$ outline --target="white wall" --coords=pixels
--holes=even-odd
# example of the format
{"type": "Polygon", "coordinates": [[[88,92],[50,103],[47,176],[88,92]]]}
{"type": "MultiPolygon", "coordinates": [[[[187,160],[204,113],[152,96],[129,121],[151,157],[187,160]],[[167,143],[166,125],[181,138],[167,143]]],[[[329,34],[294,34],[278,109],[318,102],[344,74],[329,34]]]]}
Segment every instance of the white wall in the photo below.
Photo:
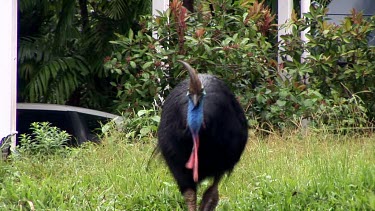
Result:
{"type": "MultiPolygon", "coordinates": [[[[152,3],[152,15],[154,16],[158,16],[159,14],[159,12],[163,12],[167,10],[169,6],[169,0],[153,0],[152,3]]],[[[154,31],[153,33],[153,37],[156,38],[158,37],[157,32],[158,31],[154,31]]]]}
{"type": "MultiPolygon", "coordinates": [[[[278,40],[279,42],[282,41],[281,36],[290,33],[290,27],[285,27],[285,25],[284,24],[288,22],[290,20],[293,8],[293,0],[278,0],[278,40]]],[[[280,64],[282,61],[281,57],[279,55],[278,57],[278,63],[280,64]]],[[[279,49],[279,53],[281,51],[283,51],[283,49],[281,46],[279,49]]]]}
{"type": "MultiPolygon", "coordinates": [[[[310,11],[311,1],[309,0],[304,0],[302,1],[301,2],[301,16],[302,16],[310,11]]],[[[307,43],[308,42],[308,38],[306,37],[306,33],[311,29],[309,28],[308,28],[301,32],[301,40],[305,43],[307,43]]],[[[305,57],[306,59],[307,57],[309,54],[309,53],[305,51],[306,52],[303,52],[301,60],[303,63],[305,57]]]]}
{"type": "Polygon", "coordinates": [[[0,30],[1,28],[0,37],[0,138],[4,137],[15,132],[16,128],[16,94],[17,58],[17,0],[3,0],[0,9],[0,30]]]}
{"type": "Polygon", "coordinates": [[[374,15],[375,13],[375,1],[373,0],[333,0],[328,6],[329,11],[328,12],[328,17],[332,19],[332,22],[339,23],[343,20],[345,16],[350,14],[352,9],[354,8],[358,11],[362,11],[365,15],[374,15]]]}

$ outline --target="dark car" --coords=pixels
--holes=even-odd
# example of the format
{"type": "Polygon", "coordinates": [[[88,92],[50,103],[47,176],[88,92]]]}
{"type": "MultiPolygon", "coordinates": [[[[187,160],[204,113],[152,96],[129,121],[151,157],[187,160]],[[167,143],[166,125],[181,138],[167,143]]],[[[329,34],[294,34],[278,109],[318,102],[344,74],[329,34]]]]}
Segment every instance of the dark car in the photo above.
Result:
{"type": "Polygon", "coordinates": [[[73,137],[69,144],[70,145],[79,145],[86,141],[98,141],[97,133],[100,131],[101,125],[113,119],[118,120],[122,117],[113,114],[95,110],[77,107],[63,105],[31,103],[17,103],[17,127],[18,135],[26,133],[30,133],[30,125],[34,122],[50,122],[52,126],[55,126],[69,133],[73,137]]]}

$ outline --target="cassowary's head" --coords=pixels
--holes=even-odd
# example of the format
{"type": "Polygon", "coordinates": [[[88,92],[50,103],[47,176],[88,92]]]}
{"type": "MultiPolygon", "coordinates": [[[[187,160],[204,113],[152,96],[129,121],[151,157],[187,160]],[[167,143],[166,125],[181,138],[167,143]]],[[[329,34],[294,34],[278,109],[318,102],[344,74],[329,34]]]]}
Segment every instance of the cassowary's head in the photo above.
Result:
{"type": "Polygon", "coordinates": [[[183,66],[187,69],[189,73],[190,81],[189,87],[188,94],[189,99],[192,101],[195,107],[201,102],[203,95],[204,97],[205,91],[204,93],[204,88],[198,76],[198,72],[187,63],[183,61],[178,60],[179,62],[183,64],[183,66]]]}

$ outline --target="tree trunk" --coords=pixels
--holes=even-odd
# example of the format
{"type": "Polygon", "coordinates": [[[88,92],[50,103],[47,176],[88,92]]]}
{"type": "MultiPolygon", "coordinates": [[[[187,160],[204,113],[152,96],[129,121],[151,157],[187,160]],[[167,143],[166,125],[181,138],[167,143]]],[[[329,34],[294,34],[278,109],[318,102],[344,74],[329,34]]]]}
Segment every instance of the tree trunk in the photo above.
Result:
{"type": "Polygon", "coordinates": [[[183,0],[183,6],[189,10],[190,12],[194,12],[194,0],[183,0]]]}

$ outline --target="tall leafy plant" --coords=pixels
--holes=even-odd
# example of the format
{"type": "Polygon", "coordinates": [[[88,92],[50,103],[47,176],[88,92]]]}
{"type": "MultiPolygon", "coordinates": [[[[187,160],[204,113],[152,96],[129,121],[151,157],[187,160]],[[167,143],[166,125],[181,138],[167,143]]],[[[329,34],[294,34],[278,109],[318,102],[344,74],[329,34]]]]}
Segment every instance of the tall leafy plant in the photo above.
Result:
{"type": "Polygon", "coordinates": [[[371,101],[362,100],[364,95],[371,95],[371,79],[372,49],[363,38],[373,29],[372,20],[364,20],[358,15],[348,18],[343,26],[328,25],[324,18],[323,7],[312,8],[312,12],[306,15],[307,19],[299,19],[293,16],[293,21],[289,23],[293,33],[282,37],[284,51],[280,54],[285,61],[279,67],[276,61],[276,52],[277,46],[273,46],[271,39],[275,36],[276,28],[273,15],[265,4],[252,1],[241,1],[239,5],[223,0],[212,2],[212,11],[198,5],[196,13],[189,13],[178,0],[171,1],[169,9],[155,18],[148,16],[142,18],[141,30],[136,33],[132,31],[126,35],[118,35],[118,39],[112,42],[118,49],[106,61],[105,68],[117,78],[111,84],[117,91],[118,99],[115,103],[119,109],[132,111],[150,108],[152,104],[161,105],[169,90],[186,77],[184,70],[178,65],[177,59],[186,60],[200,72],[211,73],[225,80],[238,97],[248,115],[250,125],[267,129],[280,129],[292,126],[300,126],[303,119],[310,119],[311,124],[328,124],[334,127],[364,125],[367,120],[366,112],[371,101]],[[300,33],[308,28],[310,29],[310,42],[306,45],[300,38],[300,33]],[[301,56],[305,49],[312,55],[301,63],[301,56]],[[340,68],[339,61],[349,61],[347,65],[340,68]],[[332,117],[341,113],[346,114],[337,119],[332,117]],[[347,42],[351,40],[358,40],[357,43],[347,42]],[[365,83],[357,83],[358,78],[365,83]],[[340,75],[336,71],[344,71],[340,75]]]}

